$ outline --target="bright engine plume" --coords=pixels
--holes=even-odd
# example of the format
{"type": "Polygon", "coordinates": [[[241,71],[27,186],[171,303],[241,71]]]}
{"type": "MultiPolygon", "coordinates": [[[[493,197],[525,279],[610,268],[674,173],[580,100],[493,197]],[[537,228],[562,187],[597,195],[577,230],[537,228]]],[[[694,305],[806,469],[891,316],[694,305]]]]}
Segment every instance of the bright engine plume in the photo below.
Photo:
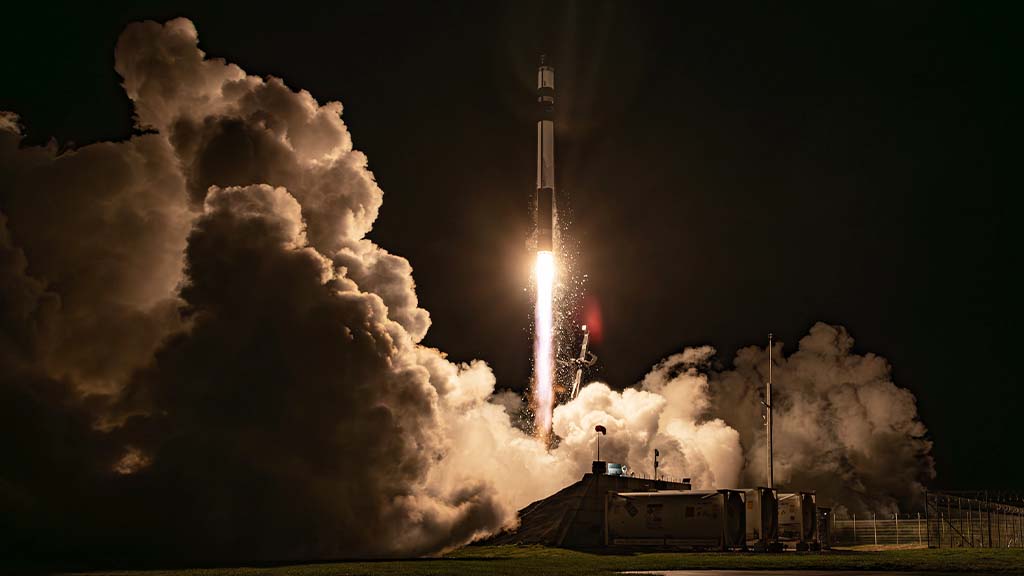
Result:
{"type": "Polygon", "coordinates": [[[537,436],[543,440],[547,439],[551,432],[554,397],[553,385],[554,375],[554,339],[553,290],[555,275],[555,264],[553,252],[543,251],[537,254],[535,269],[536,287],[535,320],[535,377],[533,394],[535,406],[535,428],[537,436]]]}

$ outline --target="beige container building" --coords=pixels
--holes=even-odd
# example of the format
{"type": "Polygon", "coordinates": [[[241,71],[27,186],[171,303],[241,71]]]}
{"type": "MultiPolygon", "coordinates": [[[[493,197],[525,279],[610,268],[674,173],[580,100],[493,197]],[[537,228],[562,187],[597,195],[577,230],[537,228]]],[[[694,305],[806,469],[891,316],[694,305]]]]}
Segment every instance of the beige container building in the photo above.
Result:
{"type": "Polygon", "coordinates": [[[726,550],[746,547],[746,514],[741,490],[693,491],[667,490],[654,492],[635,492],[609,493],[606,500],[605,523],[605,544],[613,546],[653,546],[678,548],[726,550]]]}

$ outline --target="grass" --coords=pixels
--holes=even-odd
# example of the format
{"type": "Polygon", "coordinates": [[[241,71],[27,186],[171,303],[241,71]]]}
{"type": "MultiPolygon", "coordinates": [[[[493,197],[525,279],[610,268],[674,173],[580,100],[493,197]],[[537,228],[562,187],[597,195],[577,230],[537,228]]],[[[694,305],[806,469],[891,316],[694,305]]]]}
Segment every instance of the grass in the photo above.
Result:
{"type": "Polygon", "coordinates": [[[636,553],[590,553],[535,546],[498,546],[494,547],[468,547],[439,558],[387,561],[356,561],[283,566],[101,572],[89,572],[90,576],[105,574],[121,576],[287,576],[426,575],[607,575],[626,570],[719,569],[822,569],[826,570],[927,571],[955,573],[1021,574],[1024,570],[1024,549],[910,549],[878,551],[841,550],[819,553],[754,554],[642,552],[636,553]]]}

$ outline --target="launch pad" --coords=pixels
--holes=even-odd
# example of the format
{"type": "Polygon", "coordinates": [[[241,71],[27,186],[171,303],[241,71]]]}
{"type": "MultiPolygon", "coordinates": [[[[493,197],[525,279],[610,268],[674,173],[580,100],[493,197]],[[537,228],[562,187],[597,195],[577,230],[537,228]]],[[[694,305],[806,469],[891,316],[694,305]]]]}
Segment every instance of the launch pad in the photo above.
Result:
{"type": "Polygon", "coordinates": [[[620,492],[630,492],[656,490],[688,490],[690,485],[677,482],[600,474],[587,473],[578,481],[548,497],[530,504],[518,512],[520,524],[517,529],[497,534],[482,543],[491,545],[514,544],[534,544],[555,547],[586,549],[604,547],[604,508],[606,494],[611,491],[620,492]]]}
{"type": "Polygon", "coordinates": [[[830,509],[818,507],[814,492],[779,493],[770,488],[694,490],[688,481],[679,482],[600,473],[595,461],[595,471],[584,475],[581,480],[520,510],[518,528],[491,537],[480,543],[487,545],[537,545],[585,550],[605,548],[711,550],[745,550],[775,552],[790,548],[798,550],[820,550],[831,546],[830,509]]]}

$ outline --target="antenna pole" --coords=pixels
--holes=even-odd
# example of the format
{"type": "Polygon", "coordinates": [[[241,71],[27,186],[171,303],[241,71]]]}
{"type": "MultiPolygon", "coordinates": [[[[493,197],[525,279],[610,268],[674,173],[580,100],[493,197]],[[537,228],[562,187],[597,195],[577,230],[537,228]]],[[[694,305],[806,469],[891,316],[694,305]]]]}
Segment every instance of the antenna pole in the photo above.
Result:
{"type": "Polygon", "coordinates": [[[766,412],[767,454],[767,488],[773,488],[773,433],[772,410],[772,360],[773,334],[769,333],[769,340],[768,355],[769,353],[768,379],[766,386],[765,402],[766,412]]]}

